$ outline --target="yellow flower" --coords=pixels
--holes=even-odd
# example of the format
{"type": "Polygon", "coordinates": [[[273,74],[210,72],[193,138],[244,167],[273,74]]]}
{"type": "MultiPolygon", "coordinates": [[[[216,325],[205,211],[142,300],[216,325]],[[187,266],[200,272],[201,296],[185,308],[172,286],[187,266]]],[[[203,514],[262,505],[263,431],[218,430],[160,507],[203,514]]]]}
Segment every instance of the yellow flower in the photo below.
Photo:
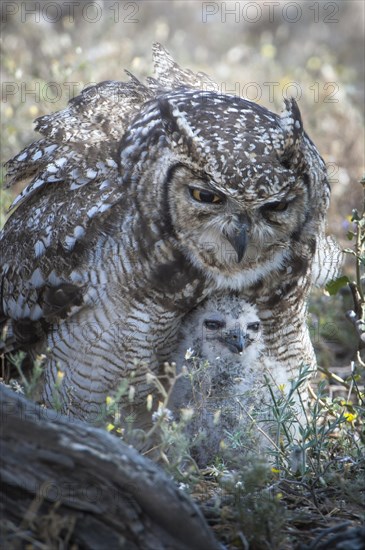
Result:
{"type": "Polygon", "coordinates": [[[345,418],[347,422],[351,423],[352,422],[356,419],[357,415],[352,413],[347,412],[345,413],[344,414],[344,418],[345,418]]]}
{"type": "Polygon", "coordinates": [[[106,428],[108,432],[111,432],[115,427],[113,424],[109,423],[106,428]]]}
{"type": "Polygon", "coordinates": [[[106,398],[106,402],[107,406],[110,406],[114,404],[114,399],[112,397],[108,396],[106,398]]]}
{"type": "Polygon", "coordinates": [[[60,382],[63,380],[64,376],[65,373],[59,370],[57,372],[57,381],[60,382]]]}
{"type": "Polygon", "coordinates": [[[271,468],[272,473],[279,474],[280,472],[280,470],[274,467],[271,468]]]}

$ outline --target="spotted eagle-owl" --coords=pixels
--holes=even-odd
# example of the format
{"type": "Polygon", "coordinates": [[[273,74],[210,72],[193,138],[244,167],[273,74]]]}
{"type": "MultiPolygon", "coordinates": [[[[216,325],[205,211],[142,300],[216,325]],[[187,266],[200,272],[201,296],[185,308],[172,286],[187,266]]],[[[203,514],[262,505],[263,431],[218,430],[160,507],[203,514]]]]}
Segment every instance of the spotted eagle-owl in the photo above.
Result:
{"type": "Polygon", "coordinates": [[[46,353],[44,401],[52,404],[54,383],[58,383],[57,397],[63,411],[91,419],[128,374],[134,370],[135,404],[143,403],[151,389],[146,383],[144,363],[157,373],[160,364],[171,358],[182,317],[217,289],[243,290],[257,305],[268,347],[279,353],[282,348],[314,365],[314,356],[305,327],[305,306],[318,241],[323,240],[329,193],[325,164],[304,130],[296,101],[288,100],[281,116],[243,98],[222,94],[213,82],[203,74],[181,69],[161,46],[154,45],[155,76],[144,85],[131,74],[128,82],[106,81],[86,89],[63,110],[37,119],[35,128],[44,136],[7,162],[9,185],[20,182],[27,186],[14,201],[12,213],[1,234],[1,317],[20,346],[34,354],[46,353]]]}
{"type": "Polygon", "coordinates": [[[168,405],[179,414],[180,409],[191,408],[195,413],[187,428],[190,436],[199,440],[194,449],[194,455],[200,466],[205,466],[213,461],[218,454],[225,454],[225,460],[229,459],[229,451],[224,452],[225,447],[229,449],[230,445],[221,445],[227,441],[228,434],[239,433],[239,437],[244,440],[245,451],[256,453],[266,452],[273,434],[273,423],[270,419],[270,410],[273,404],[268,384],[274,394],[279,392],[278,385],[282,386],[280,392],[287,391],[290,387],[293,374],[290,369],[269,357],[265,348],[261,324],[256,308],[236,295],[221,294],[215,297],[207,299],[184,318],[180,334],[181,339],[176,355],[177,372],[179,375],[168,405]],[[181,375],[185,367],[186,375],[181,375]]]}

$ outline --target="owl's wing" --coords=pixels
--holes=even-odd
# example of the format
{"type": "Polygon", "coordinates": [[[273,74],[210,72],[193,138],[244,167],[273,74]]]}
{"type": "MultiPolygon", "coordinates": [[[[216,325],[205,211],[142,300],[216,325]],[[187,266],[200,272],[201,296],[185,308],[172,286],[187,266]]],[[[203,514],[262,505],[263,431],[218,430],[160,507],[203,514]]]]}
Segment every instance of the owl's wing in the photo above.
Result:
{"type": "Polygon", "coordinates": [[[145,102],[152,97],[152,93],[133,76],[129,82],[106,81],[84,89],[80,95],[72,99],[65,109],[37,119],[35,129],[42,134],[44,138],[28,146],[6,164],[7,170],[7,187],[23,180],[27,185],[10,207],[15,207],[47,184],[68,184],[71,190],[90,183],[107,175],[110,169],[116,169],[116,153],[118,144],[132,120],[145,102]]]}
{"type": "Polygon", "coordinates": [[[311,273],[312,283],[318,287],[323,287],[330,281],[336,279],[339,275],[344,259],[342,251],[333,237],[329,236],[321,236],[317,241],[316,252],[313,260],[311,273]]]}
{"type": "MultiPolygon", "coordinates": [[[[160,45],[154,45],[155,77],[145,85],[128,72],[128,82],[106,81],[84,89],[80,95],[71,100],[65,109],[36,119],[36,129],[44,137],[24,149],[7,163],[7,185],[23,184],[24,188],[12,205],[13,212],[0,235],[1,266],[0,271],[0,319],[12,318],[20,323],[49,322],[69,315],[85,306],[86,281],[80,275],[83,266],[88,266],[88,254],[94,253],[95,243],[100,245],[118,216],[118,210],[123,194],[123,176],[119,164],[120,142],[134,119],[147,103],[161,93],[175,88],[200,87],[208,78],[179,68],[168,53],[160,45]]],[[[22,334],[27,331],[23,325],[22,334]]]]}
{"type": "Polygon", "coordinates": [[[209,76],[202,72],[195,73],[188,69],[181,68],[174,60],[167,50],[164,49],[161,44],[155,43],[152,48],[154,71],[154,78],[146,78],[150,88],[154,90],[172,90],[184,87],[201,90],[218,90],[218,85],[209,76]]]}
{"type": "Polygon", "coordinates": [[[0,244],[2,260],[0,270],[2,299],[0,305],[0,314],[20,322],[24,320],[37,321],[65,317],[84,305],[85,283],[80,278],[77,268],[81,266],[95,239],[100,236],[101,226],[106,232],[108,227],[107,219],[113,207],[122,197],[121,175],[118,170],[118,148],[120,140],[131,120],[151,94],[133,77],[128,83],[104,82],[86,89],[63,110],[36,120],[36,129],[45,137],[25,148],[8,163],[8,185],[24,181],[27,185],[10,207],[15,210],[1,233],[0,244]]]}
{"type": "Polygon", "coordinates": [[[137,78],[128,71],[129,82],[107,81],[85,88],[80,95],[70,100],[66,109],[36,119],[35,129],[42,134],[44,138],[28,146],[6,164],[7,171],[6,182],[8,187],[16,183],[23,182],[24,189],[14,201],[10,209],[17,206],[47,184],[69,184],[71,190],[98,180],[103,181],[110,171],[117,167],[117,153],[118,145],[132,121],[145,104],[163,92],[181,88],[206,89],[206,85],[216,86],[208,76],[180,68],[166,50],[159,44],[153,44],[153,59],[155,71],[155,78],[149,78],[147,85],[142,84],[137,78]]]}
{"type": "Polygon", "coordinates": [[[95,220],[104,221],[114,204],[119,200],[122,192],[117,162],[117,151],[120,137],[124,132],[136,104],[136,97],[143,92],[138,89],[129,96],[130,84],[107,82],[85,90],[62,111],[37,119],[37,128],[45,137],[26,148],[7,164],[9,185],[23,181],[29,183],[15,200],[11,208],[15,210],[1,233],[0,242],[2,261],[0,270],[1,278],[1,310],[4,315],[18,321],[25,319],[36,321],[69,315],[71,309],[79,308],[83,306],[84,283],[79,279],[75,270],[81,265],[96,233],[90,229],[95,220]]]}

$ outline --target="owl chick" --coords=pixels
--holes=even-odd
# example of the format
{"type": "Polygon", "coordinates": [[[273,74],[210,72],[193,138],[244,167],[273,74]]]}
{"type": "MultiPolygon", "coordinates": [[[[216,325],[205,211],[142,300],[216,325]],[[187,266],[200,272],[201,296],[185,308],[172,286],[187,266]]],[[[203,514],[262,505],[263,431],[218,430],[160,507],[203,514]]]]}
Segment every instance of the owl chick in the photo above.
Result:
{"type": "MultiPolygon", "coordinates": [[[[179,373],[185,360],[191,363],[205,361],[210,364],[209,375],[209,387],[205,391],[209,393],[212,385],[217,386],[232,385],[236,379],[242,377],[243,370],[248,387],[252,386],[251,378],[255,378],[255,363],[259,360],[263,347],[263,341],[260,320],[254,306],[231,295],[220,295],[206,300],[186,316],[183,322],[180,336],[181,340],[176,354],[179,373]]],[[[185,395],[176,390],[174,397],[182,404],[186,404],[191,398],[192,389],[190,383],[185,385],[185,395]]]]}
{"type": "Polygon", "coordinates": [[[187,375],[179,378],[172,394],[169,407],[177,413],[181,409],[190,408],[194,410],[193,422],[188,426],[190,435],[205,434],[202,440],[195,445],[194,454],[199,465],[204,466],[213,461],[216,455],[222,454],[222,444],[227,438],[227,433],[240,432],[245,435],[245,444],[247,451],[260,452],[268,447],[269,438],[265,438],[264,431],[270,432],[269,426],[263,422],[263,417],[268,417],[269,408],[272,402],[267,384],[268,379],[273,391],[277,393],[279,385],[290,387],[290,375],[284,367],[270,358],[266,354],[260,320],[256,308],[236,295],[221,294],[207,300],[186,316],[182,325],[181,340],[177,353],[177,373],[187,370],[187,375]],[[252,415],[254,415],[261,429],[252,425],[252,415]]]}
{"type": "Polygon", "coordinates": [[[267,348],[280,356],[282,348],[314,365],[315,359],[306,328],[306,303],[316,247],[324,232],[329,190],[324,162],[304,131],[297,102],[288,99],[280,116],[245,99],[222,94],[207,76],[181,69],[161,46],[154,45],[155,76],[143,84],[130,74],[128,82],[107,81],[87,88],[63,110],[37,119],[36,128],[43,137],[23,150],[8,163],[8,182],[26,185],[13,204],[13,211],[0,235],[0,323],[11,323],[11,335],[33,356],[46,353],[44,402],[53,405],[55,399],[63,412],[92,420],[98,417],[105,402],[132,373],[135,390],[134,404],[141,412],[151,388],[146,381],[146,366],[157,373],[162,362],[171,360],[182,318],[216,289],[241,290],[257,305],[267,348]]]}

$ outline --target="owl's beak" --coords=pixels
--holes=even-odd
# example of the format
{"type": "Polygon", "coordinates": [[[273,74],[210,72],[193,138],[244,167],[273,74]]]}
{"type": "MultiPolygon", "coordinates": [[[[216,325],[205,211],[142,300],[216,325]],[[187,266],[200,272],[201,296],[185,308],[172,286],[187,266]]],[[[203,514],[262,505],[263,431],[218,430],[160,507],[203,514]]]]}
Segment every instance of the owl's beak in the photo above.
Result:
{"type": "Polygon", "coordinates": [[[223,344],[227,346],[230,351],[237,354],[241,353],[248,344],[248,340],[245,333],[239,328],[231,330],[224,333],[220,339],[223,344]]]}
{"type": "Polygon", "coordinates": [[[237,263],[240,263],[244,255],[245,251],[247,247],[247,231],[249,228],[249,224],[246,216],[238,216],[238,224],[235,228],[233,232],[225,232],[224,234],[228,241],[237,253],[237,263]]]}

